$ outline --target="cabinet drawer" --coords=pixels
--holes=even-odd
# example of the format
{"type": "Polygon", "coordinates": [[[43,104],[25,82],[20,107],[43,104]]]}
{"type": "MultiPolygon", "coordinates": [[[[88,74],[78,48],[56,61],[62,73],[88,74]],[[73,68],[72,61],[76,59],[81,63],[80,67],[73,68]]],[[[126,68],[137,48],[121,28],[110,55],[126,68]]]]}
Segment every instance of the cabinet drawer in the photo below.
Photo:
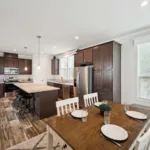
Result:
{"type": "Polygon", "coordinates": [[[98,96],[100,101],[106,100],[113,101],[113,96],[112,91],[105,91],[101,90],[99,91],[98,92],[98,96]]]}
{"type": "Polygon", "coordinates": [[[51,127],[47,126],[47,130],[53,137],[53,146],[56,146],[59,142],[60,147],[56,148],[56,150],[74,150],[59,136],[51,127]],[[63,148],[64,147],[66,148],[63,148]]]}

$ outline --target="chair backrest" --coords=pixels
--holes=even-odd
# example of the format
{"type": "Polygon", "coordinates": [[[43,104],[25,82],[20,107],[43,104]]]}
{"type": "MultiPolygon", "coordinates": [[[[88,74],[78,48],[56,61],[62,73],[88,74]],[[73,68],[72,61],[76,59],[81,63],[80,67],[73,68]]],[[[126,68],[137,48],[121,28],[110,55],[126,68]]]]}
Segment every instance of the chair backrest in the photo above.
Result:
{"type": "Polygon", "coordinates": [[[138,139],[135,147],[135,150],[150,150],[150,127],[147,132],[141,137],[138,139]]]}
{"type": "Polygon", "coordinates": [[[92,105],[94,103],[98,102],[98,94],[96,93],[92,93],[90,94],[84,95],[84,103],[85,107],[92,105]]]}
{"type": "Polygon", "coordinates": [[[56,102],[57,114],[59,116],[66,114],[73,111],[74,110],[79,109],[79,98],[77,97],[73,98],[72,98],[64,100],[58,101],[56,102]]]}

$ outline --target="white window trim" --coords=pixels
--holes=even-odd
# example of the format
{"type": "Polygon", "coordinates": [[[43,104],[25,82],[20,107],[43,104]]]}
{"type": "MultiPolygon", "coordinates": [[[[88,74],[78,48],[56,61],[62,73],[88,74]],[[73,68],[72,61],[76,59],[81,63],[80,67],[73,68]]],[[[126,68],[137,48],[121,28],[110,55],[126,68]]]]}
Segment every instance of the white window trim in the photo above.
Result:
{"type": "Polygon", "coordinates": [[[137,63],[136,68],[136,78],[137,84],[136,89],[137,87],[136,92],[137,92],[136,95],[136,100],[140,102],[146,102],[150,103],[150,99],[148,99],[140,98],[139,85],[139,69],[138,68],[139,64],[139,60],[138,62],[139,58],[138,53],[139,46],[140,44],[149,43],[150,41],[150,35],[147,35],[141,38],[138,38],[134,40],[134,44],[136,47],[136,63],[137,61],[136,65],[137,63]]]}

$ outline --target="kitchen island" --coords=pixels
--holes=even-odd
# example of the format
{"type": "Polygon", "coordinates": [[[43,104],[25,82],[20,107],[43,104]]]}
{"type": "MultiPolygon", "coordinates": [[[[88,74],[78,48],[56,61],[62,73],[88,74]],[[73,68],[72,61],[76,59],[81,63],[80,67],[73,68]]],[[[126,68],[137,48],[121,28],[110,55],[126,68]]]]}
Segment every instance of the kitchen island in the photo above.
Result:
{"type": "Polygon", "coordinates": [[[32,95],[31,103],[32,103],[35,114],[41,119],[55,115],[56,115],[56,102],[58,99],[58,90],[60,89],[52,86],[49,86],[41,84],[31,83],[15,83],[13,84],[21,90],[27,93],[32,95]]]}

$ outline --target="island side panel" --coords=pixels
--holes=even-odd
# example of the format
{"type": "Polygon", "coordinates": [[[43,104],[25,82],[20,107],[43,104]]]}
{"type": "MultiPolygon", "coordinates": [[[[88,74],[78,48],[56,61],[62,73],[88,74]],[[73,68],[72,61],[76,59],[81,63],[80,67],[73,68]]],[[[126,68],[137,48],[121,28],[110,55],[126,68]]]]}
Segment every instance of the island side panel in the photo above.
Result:
{"type": "Polygon", "coordinates": [[[35,112],[38,117],[39,115],[40,120],[41,119],[52,116],[57,114],[56,107],[56,102],[58,99],[58,90],[51,90],[53,91],[48,91],[37,93],[34,94],[35,106],[35,112]]]}

